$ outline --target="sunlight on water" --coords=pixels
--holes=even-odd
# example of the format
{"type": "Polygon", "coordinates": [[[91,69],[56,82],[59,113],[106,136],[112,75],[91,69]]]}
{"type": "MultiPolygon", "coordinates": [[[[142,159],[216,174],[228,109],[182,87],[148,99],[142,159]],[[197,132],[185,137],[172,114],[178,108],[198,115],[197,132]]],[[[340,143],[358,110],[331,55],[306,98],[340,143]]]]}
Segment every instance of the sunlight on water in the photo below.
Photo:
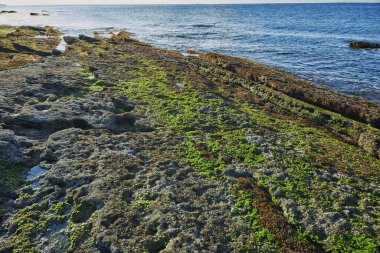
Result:
{"type": "Polygon", "coordinates": [[[33,167],[28,171],[27,175],[27,179],[32,179],[36,178],[46,172],[47,171],[40,166],[38,165],[33,167]]]}

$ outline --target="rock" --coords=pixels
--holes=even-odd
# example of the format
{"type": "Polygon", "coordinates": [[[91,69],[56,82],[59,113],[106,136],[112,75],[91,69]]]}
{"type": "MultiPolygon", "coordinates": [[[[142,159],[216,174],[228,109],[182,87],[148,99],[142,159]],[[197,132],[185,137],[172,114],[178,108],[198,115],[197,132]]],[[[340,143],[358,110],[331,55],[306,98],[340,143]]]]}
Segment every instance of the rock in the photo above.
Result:
{"type": "Polygon", "coordinates": [[[120,110],[127,112],[128,112],[132,111],[135,107],[128,99],[128,98],[122,95],[116,95],[111,98],[113,102],[115,107],[120,110]]]}
{"type": "Polygon", "coordinates": [[[380,157],[380,137],[377,135],[373,133],[369,132],[363,132],[360,136],[358,141],[358,145],[364,150],[369,153],[373,155],[378,155],[376,156],[380,157]]]}
{"type": "Polygon", "coordinates": [[[97,208],[95,205],[88,201],[86,201],[81,203],[72,211],[71,218],[74,223],[81,223],[87,221],[91,216],[97,209],[97,208]]]}
{"type": "Polygon", "coordinates": [[[30,30],[39,32],[44,33],[46,32],[46,28],[44,27],[29,26],[26,26],[26,28],[30,30]]]}
{"type": "Polygon", "coordinates": [[[10,14],[17,13],[17,11],[9,10],[11,11],[3,10],[0,12],[1,13],[5,14],[4,13],[10,14]]]}
{"type": "Polygon", "coordinates": [[[380,48],[380,44],[378,43],[374,43],[362,41],[353,41],[355,42],[350,42],[349,46],[352,48],[359,49],[376,49],[380,48]]]}
{"type": "Polygon", "coordinates": [[[76,37],[72,36],[64,36],[63,38],[65,42],[69,45],[73,44],[78,41],[80,40],[76,37]]]}
{"type": "Polygon", "coordinates": [[[38,82],[38,77],[34,76],[26,76],[25,79],[28,84],[37,84],[38,82]]]}
{"type": "MultiPolygon", "coordinates": [[[[112,97],[107,98],[107,96],[94,93],[93,96],[89,96],[85,99],[79,100],[69,100],[57,101],[50,103],[39,104],[38,106],[32,104],[24,109],[22,112],[4,117],[4,122],[9,125],[32,129],[44,129],[49,132],[53,132],[72,127],[83,129],[99,128],[104,129],[104,128],[116,133],[124,132],[133,127],[136,120],[134,116],[128,113],[119,113],[119,109],[132,110],[133,106],[126,103],[122,103],[120,98],[113,101],[112,97]],[[116,108],[115,104],[120,107],[116,108]]],[[[29,83],[36,83],[39,79],[30,78],[29,83]]]]}
{"type": "Polygon", "coordinates": [[[200,53],[194,50],[188,49],[190,50],[186,50],[186,53],[194,55],[199,55],[200,53]]]}
{"type": "Polygon", "coordinates": [[[245,177],[252,177],[252,171],[251,173],[252,168],[242,165],[231,165],[233,166],[226,167],[223,171],[223,173],[224,175],[236,178],[245,177]]]}
{"type": "Polygon", "coordinates": [[[15,135],[13,131],[9,130],[0,130],[0,161],[6,161],[14,163],[22,161],[26,158],[24,154],[27,148],[31,146],[31,143],[21,137],[15,135]]]}
{"type": "Polygon", "coordinates": [[[85,41],[89,43],[96,43],[100,41],[99,39],[88,36],[81,34],[80,36],[79,34],[79,39],[85,41]]]}
{"type": "MultiPolygon", "coordinates": [[[[348,147],[338,138],[329,145],[334,135],[321,134],[318,128],[309,128],[307,123],[315,123],[284,108],[306,110],[311,108],[297,105],[293,98],[289,107],[270,103],[270,108],[242,93],[242,100],[234,98],[235,92],[247,92],[240,82],[234,82],[233,73],[218,72],[221,68],[200,58],[186,59],[174,52],[162,50],[131,40],[126,43],[112,43],[111,39],[99,38],[100,44],[87,44],[93,37],[66,37],[72,44],[65,53],[65,57],[45,57],[37,64],[29,64],[22,67],[2,70],[0,80],[0,164],[10,156],[13,160],[32,159],[33,165],[21,167],[22,171],[38,164],[47,170],[37,178],[28,180],[17,189],[6,190],[7,186],[0,183],[0,200],[7,205],[0,226],[0,252],[25,252],[24,248],[12,248],[20,236],[39,252],[240,252],[255,248],[263,252],[278,252],[270,247],[271,240],[252,240],[252,222],[259,221],[261,225],[275,232],[275,238],[281,248],[289,241],[289,247],[284,248],[283,252],[317,252],[299,247],[304,242],[295,237],[295,230],[286,229],[289,221],[304,227],[313,236],[321,235],[321,248],[333,236],[342,232],[358,232],[377,228],[372,219],[378,211],[375,200],[379,193],[376,181],[376,161],[370,156],[360,157],[362,150],[353,144],[348,147]],[[255,146],[254,155],[260,156],[257,164],[245,159],[246,149],[255,146]],[[171,89],[174,83],[183,81],[189,77],[190,94],[186,89],[171,89]],[[355,159],[349,177],[341,161],[351,156],[355,159]],[[315,155],[331,159],[331,165],[321,167],[313,161],[315,155]],[[368,182],[363,180],[357,168],[362,164],[367,168],[368,182]],[[235,188],[236,184],[248,186],[240,177],[249,177],[249,187],[242,188],[248,195],[235,188]],[[218,165],[215,177],[203,173],[214,165],[218,165]],[[154,131],[144,131],[141,125],[154,126],[154,131]],[[252,212],[251,203],[257,208],[260,219],[252,212]],[[177,122],[186,126],[198,125],[192,128],[177,128],[177,122]],[[198,126],[207,123],[212,126],[203,131],[198,126]],[[351,218],[360,219],[360,224],[350,223],[351,218]],[[204,64],[202,71],[197,64],[204,64]],[[194,120],[198,116],[202,121],[194,120]]],[[[355,142],[361,135],[361,145],[369,150],[377,150],[375,129],[367,129],[374,134],[364,133],[367,126],[342,120],[339,125],[355,132],[355,142]]],[[[258,88],[269,85],[278,74],[274,70],[256,74],[257,79],[240,77],[249,83],[254,80],[258,88]]],[[[222,65],[232,71],[241,66],[232,62],[222,65]]],[[[326,109],[326,123],[335,118],[326,109]]],[[[274,95],[282,99],[286,99],[280,88],[274,95]]],[[[30,34],[45,34],[45,31],[27,30],[30,34]]],[[[285,85],[286,80],[279,76],[281,83],[285,85]]]]}
{"type": "Polygon", "coordinates": [[[328,222],[333,223],[337,222],[340,218],[341,220],[342,215],[340,213],[336,212],[327,212],[323,214],[324,218],[324,220],[325,218],[328,222]]]}
{"type": "Polygon", "coordinates": [[[113,35],[112,37],[112,41],[116,43],[124,43],[131,39],[131,34],[129,32],[125,31],[122,31],[117,34],[118,35],[113,35]]]}
{"type": "Polygon", "coordinates": [[[61,50],[57,49],[53,49],[52,54],[52,55],[57,56],[61,55],[63,52],[61,50]]]}
{"type": "Polygon", "coordinates": [[[41,14],[37,13],[30,13],[31,16],[39,16],[41,14]]]}

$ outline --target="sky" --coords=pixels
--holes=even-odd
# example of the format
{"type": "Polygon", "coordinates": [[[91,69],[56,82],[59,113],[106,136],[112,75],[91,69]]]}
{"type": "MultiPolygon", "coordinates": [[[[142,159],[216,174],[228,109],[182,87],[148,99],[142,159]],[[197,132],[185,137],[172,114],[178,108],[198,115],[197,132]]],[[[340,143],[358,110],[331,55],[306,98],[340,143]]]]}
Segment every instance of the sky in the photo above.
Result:
{"type": "Polygon", "coordinates": [[[206,4],[229,3],[281,3],[288,2],[286,3],[292,2],[296,3],[303,2],[375,2],[380,3],[380,0],[298,0],[294,1],[288,0],[146,0],[148,1],[140,0],[64,0],[66,1],[58,0],[37,0],[33,1],[29,0],[0,0],[0,4],[15,5],[59,5],[66,4],[64,5],[77,4],[187,4],[191,3],[206,4]]]}

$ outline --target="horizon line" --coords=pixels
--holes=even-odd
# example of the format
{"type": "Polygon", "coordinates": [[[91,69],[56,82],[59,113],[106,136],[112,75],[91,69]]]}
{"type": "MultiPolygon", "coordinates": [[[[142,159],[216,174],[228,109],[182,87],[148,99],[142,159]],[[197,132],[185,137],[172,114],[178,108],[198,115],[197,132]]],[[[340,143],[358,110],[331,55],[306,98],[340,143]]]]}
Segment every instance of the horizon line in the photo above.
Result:
{"type": "Polygon", "coordinates": [[[95,5],[99,6],[110,5],[125,5],[129,6],[138,5],[244,5],[255,4],[259,5],[272,4],[380,4],[380,1],[375,0],[373,1],[369,1],[363,2],[359,1],[355,1],[349,2],[351,1],[343,2],[338,1],[324,2],[317,1],[309,2],[275,2],[277,1],[269,2],[253,2],[231,3],[195,3],[197,2],[191,3],[135,3],[131,4],[123,3],[94,3],[62,4],[26,4],[28,5],[22,4],[0,4],[0,6],[21,6],[19,7],[26,6],[24,7],[33,6],[80,6],[95,5]]]}
{"type": "Polygon", "coordinates": [[[75,6],[98,5],[100,6],[105,5],[127,5],[131,6],[136,5],[248,5],[253,4],[257,5],[274,4],[380,4],[380,2],[375,1],[363,2],[358,1],[356,2],[337,2],[331,1],[333,2],[296,2],[298,3],[290,2],[269,2],[265,3],[261,2],[243,3],[137,3],[131,4],[113,3],[105,4],[107,3],[101,4],[97,3],[93,4],[94,3],[68,4],[26,4],[28,5],[22,4],[0,4],[0,6],[7,7],[20,6],[18,7],[39,6],[75,6]]]}

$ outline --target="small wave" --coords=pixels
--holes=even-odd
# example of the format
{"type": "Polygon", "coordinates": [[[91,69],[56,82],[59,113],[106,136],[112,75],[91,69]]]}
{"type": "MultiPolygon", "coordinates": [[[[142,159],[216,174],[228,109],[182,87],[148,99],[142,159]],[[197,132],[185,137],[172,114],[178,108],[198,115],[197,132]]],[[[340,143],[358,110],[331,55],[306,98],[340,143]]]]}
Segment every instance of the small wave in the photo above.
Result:
{"type": "Polygon", "coordinates": [[[293,55],[296,53],[292,52],[278,52],[275,54],[280,55],[293,55]]]}
{"type": "MultiPolygon", "coordinates": [[[[173,37],[179,38],[192,39],[190,38],[199,37],[206,36],[217,35],[218,33],[211,32],[207,32],[205,33],[196,33],[182,34],[178,34],[174,35],[175,36],[173,37]]],[[[174,36],[172,35],[170,35],[166,34],[168,35],[163,35],[163,37],[165,37],[174,36]]]]}
{"type": "Polygon", "coordinates": [[[193,24],[195,25],[191,25],[191,27],[198,28],[210,28],[215,27],[215,24],[193,24]]]}

